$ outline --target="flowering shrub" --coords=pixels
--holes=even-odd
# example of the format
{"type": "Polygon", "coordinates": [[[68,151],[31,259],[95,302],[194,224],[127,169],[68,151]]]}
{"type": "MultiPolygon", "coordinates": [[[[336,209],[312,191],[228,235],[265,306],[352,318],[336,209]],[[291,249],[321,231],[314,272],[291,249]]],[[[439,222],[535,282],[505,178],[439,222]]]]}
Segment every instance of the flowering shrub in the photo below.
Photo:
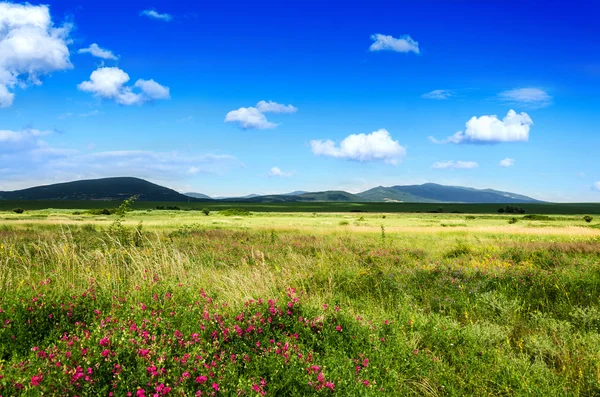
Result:
{"type": "Polygon", "coordinates": [[[369,358],[385,348],[388,325],[375,326],[358,319],[351,319],[338,308],[330,309],[326,304],[322,309],[314,310],[302,305],[294,290],[290,288],[286,300],[249,300],[239,312],[199,291],[195,294],[182,288],[172,290],[165,284],[159,282],[105,301],[96,296],[93,280],[86,293],[61,298],[53,295],[51,280],[36,287],[29,296],[17,302],[2,302],[0,317],[3,325],[0,332],[3,360],[0,365],[0,395],[134,396],[138,397],[176,395],[210,396],[220,394],[251,395],[298,395],[338,393],[345,395],[385,391],[386,373],[370,365],[369,358]]]}

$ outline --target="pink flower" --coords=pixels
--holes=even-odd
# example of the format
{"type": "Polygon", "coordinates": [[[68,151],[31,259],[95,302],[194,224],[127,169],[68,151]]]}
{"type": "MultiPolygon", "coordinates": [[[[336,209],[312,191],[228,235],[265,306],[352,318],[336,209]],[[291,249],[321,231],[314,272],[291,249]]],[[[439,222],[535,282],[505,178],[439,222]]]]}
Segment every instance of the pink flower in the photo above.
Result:
{"type": "Polygon", "coordinates": [[[364,380],[362,383],[367,387],[371,384],[370,383],[368,380],[364,380]]]}
{"type": "Polygon", "coordinates": [[[213,383],[212,386],[212,387],[215,391],[219,391],[219,385],[217,383],[213,383]]]}
{"type": "Polygon", "coordinates": [[[100,340],[99,342],[100,346],[108,346],[109,342],[109,338],[105,337],[101,339],[100,340]]]}
{"type": "Polygon", "coordinates": [[[41,374],[36,375],[31,377],[31,383],[30,381],[31,386],[38,386],[41,382],[43,378],[43,375],[41,374]]]}
{"type": "Polygon", "coordinates": [[[103,350],[101,353],[101,355],[104,357],[106,357],[110,354],[110,350],[106,349],[107,350],[103,350]]]}
{"type": "Polygon", "coordinates": [[[196,383],[197,383],[201,384],[206,382],[208,378],[207,377],[207,376],[202,375],[195,378],[196,383]]]}
{"type": "Polygon", "coordinates": [[[139,349],[138,354],[141,357],[146,357],[149,353],[150,351],[147,349],[139,349]]]}
{"type": "Polygon", "coordinates": [[[187,379],[191,377],[189,376],[191,376],[189,372],[185,371],[187,372],[185,372],[182,374],[182,378],[187,379]]]}
{"type": "Polygon", "coordinates": [[[139,397],[145,397],[145,390],[143,389],[138,389],[136,393],[136,396],[139,397]]]}
{"type": "Polygon", "coordinates": [[[325,387],[329,388],[332,391],[336,390],[335,389],[335,384],[329,381],[327,382],[325,382],[325,387]]]}
{"type": "Polygon", "coordinates": [[[335,331],[342,332],[342,327],[338,325],[337,325],[335,329],[337,330],[335,331]]]}

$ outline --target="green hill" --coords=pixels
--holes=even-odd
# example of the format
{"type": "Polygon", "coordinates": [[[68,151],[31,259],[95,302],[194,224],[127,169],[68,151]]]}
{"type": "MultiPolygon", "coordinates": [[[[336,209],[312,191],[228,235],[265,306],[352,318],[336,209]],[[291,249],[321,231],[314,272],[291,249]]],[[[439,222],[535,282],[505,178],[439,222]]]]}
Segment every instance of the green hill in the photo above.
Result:
{"type": "Polygon", "coordinates": [[[140,201],[161,201],[182,202],[195,200],[176,191],[138,178],[128,177],[115,177],[90,180],[85,180],[41,186],[8,192],[0,192],[0,200],[123,200],[137,194],[140,201]]]}

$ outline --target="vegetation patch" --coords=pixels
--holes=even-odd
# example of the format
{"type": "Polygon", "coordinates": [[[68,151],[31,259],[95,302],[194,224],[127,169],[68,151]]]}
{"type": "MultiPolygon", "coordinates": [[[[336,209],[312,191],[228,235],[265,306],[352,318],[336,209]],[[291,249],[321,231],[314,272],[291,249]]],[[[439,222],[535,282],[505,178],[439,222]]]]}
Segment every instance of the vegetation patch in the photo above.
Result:
{"type": "Polygon", "coordinates": [[[251,212],[245,209],[241,208],[231,208],[219,211],[219,214],[225,216],[250,216],[251,212]]]}

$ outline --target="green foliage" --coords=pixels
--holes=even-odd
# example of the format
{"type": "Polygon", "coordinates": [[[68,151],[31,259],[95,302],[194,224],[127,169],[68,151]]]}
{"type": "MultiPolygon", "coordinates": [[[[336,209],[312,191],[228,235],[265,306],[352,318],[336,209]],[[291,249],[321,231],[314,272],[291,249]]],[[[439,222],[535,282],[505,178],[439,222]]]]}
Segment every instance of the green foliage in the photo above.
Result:
{"type": "Polygon", "coordinates": [[[182,209],[178,206],[173,206],[167,205],[169,206],[164,206],[160,205],[162,206],[156,206],[155,209],[158,210],[169,210],[178,211],[182,209]]]}
{"type": "Polygon", "coordinates": [[[247,216],[251,215],[251,212],[245,209],[239,208],[230,208],[223,210],[219,211],[219,214],[225,216],[247,216]]]}
{"type": "Polygon", "coordinates": [[[115,209],[109,209],[105,208],[103,209],[96,209],[88,210],[87,213],[91,215],[111,215],[115,213],[116,213],[117,210],[115,209]]]}
{"type": "Polygon", "coordinates": [[[529,214],[531,215],[526,215],[521,218],[524,220],[544,221],[550,221],[554,219],[549,216],[545,215],[533,214],[529,214]]]}
{"type": "Polygon", "coordinates": [[[583,217],[583,220],[588,223],[592,222],[593,219],[594,218],[588,215],[587,215],[583,217]]]}
{"type": "Polygon", "coordinates": [[[525,214],[526,212],[525,208],[509,205],[506,206],[498,209],[497,213],[517,214],[525,214]]]}
{"type": "Polygon", "coordinates": [[[455,246],[444,255],[445,258],[457,258],[463,256],[469,255],[472,253],[472,249],[470,245],[463,241],[459,241],[455,246]]]}
{"type": "Polygon", "coordinates": [[[122,202],[120,206],[113,212],[118,216],[108,228],[108,233],[114,240],[114,242],[122,246],[127,246],[132,244],[136,246],[140,246],[142,241],[142,222],[139,223],[136,229],[131,230],[123,225],[123,223],[126,213],[132,211],[131,207],[137,199],[137,196],[132,196],[122,202]]]}
{"type": "Polygon", "coordinates": [[[345,226],[349,225],[349,221],[347,220],[343,220],[339,222],[340,227],[341,226],[345,226]]]}
{"type": "Polygon", "coordinates": [[[508,222],[510,224],[514,224],[518,222],[518,218],[514,217],[513,217],[509,219],[508,222]]]}
{"type": "Polygon", "coordinates": [[[205,216],[209,216],[210,212],[211,211],[207,208],[203,208],[201,211],[205,216]]]}
{"type": "Polygon", "coordinates": [[[24,209],[20,208],[15,208],[11,211],[18,214],[20,214],[24,213],[24,209]]]}

